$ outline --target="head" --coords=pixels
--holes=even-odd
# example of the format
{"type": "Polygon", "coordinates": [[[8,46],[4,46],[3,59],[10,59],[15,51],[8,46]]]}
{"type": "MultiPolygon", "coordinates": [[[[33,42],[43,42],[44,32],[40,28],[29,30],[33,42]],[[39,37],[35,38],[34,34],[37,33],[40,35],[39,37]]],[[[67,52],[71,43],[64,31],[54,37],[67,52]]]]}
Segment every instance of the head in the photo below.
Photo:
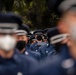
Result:
{"type": "Polygon", "coordinates": [[[17,38],[15,34],[13,33],[8,34],[4,33],[0,33],[0,52],[4,57],[8,57],[9,58],[11,54],[11,57],[14,52],[14,51],[16,44],[16,39],[17,41],[16,37],[17,38]]]}
{"type": "Polygon", "coordinates": [[[38,32],[36,33],[35,34],[35,38],[37,41],[38,42],[43,42],[44,38],[43,33],[42,32],[38,32]]]}
{"type": "Polygon", "coordinates": [[[36,40],[37,38],[37,41],[43,41],[43,30],[39,29],[37,31],[36,29],[33,33],[35,37],[36,40]]]}
{"type": "Polygon", "coordinates": [[[74,41],[75,44],[76,42],[76,7],[71,7],[71,8],[67,10],[61,18],[58,24],[58,28],[61,34],[62,33],[69,33],[70,35],[70,40],[74,41]]]}
{"type": "Polygon", "coordinates": [[[16,48],[21,51],[24,49],[25,49],[26,46],[28,42],[28,39],[26,31],[22,30],[18,30],[16,31],[17,39],[17,43],[16,48]]]}
{"type": "Polygon", "coordinates": [[[25,38],[24,39],[27,45],[30,37],[29,33],[30,35],[30,29],[28,25],[22,24],[22,26],[20,26],[19,30],[16,31],[16,32],[19,37],[19,34],[21,38],[21,36],[25,38]]]}
{"type": "MultiPolygon", "coordinates": [[[[76,59],[76,0],[71,0],[72,1],[67,4],[71,3],[69,4],[71,5],[66,5],[68,6],[68,9],[64,11],[63,15],[62,15],[60,20],[58,24],[59,31],[62,33],[69,33],[69,37],[67,39],[68,41],[66,43],[69,48],[69,52],[74,59],[76,59]]],[[[65,1],[69,1],[70,0],[65,0],[65,1]]],[[[65,8],[67,8],[66,6],[65,4],[65,8]]]]}
{"type": "Polygon", "coordinates": [[[14,51],[16,44],[17,37],[16,36],[14,31],[18,29],[19,26],[22,22],[22,20],[17,16],[11,13],[5,13],[7,14],[0,13],[0,56],[4,57],[5,58],[9,58],[13,56],[14,51]]]}

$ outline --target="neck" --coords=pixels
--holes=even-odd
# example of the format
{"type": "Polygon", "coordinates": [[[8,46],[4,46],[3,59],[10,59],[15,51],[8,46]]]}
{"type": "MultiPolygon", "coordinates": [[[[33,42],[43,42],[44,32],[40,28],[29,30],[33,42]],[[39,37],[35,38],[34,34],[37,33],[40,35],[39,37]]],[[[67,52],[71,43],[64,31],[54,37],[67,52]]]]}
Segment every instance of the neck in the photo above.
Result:
{"type": "Polygon", "coordinates": [[[13,56],[14,52],[14,50],[11,50],[7,52],[2,50],[0,50],[0,56],[3,58],[11,58],[13,56]]]}
{"type": "Polygon", "coordinates": [[[25,48],[24,48],[20,51],[21,55],[25,50],[25,48]]]}
{"type": "Polygon", "coordinates": [[[36,41],[38,42],[42,42],[42,40],[40,41],[36,41]]]}

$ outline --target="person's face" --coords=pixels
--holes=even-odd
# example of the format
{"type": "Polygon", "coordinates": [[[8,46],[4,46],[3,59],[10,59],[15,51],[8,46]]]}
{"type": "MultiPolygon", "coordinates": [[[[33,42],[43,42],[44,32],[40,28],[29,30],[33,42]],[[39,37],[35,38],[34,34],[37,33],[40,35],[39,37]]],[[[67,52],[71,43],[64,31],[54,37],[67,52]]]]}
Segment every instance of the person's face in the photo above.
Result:
{"type": "Polygon", "coordinates": [[[14,33],[8,34],[4,33],[0,33],[0,55],[4,58],[11,58],[14,52],[14,49],[16,45],[16,42],[17,38],[15,34],[14,33]]]}
{"type": "Polygon", "coordinates": [[[19,35],[21,36],[17,36],[17,41],[25,41],[27,44],[28,40],[27,36],[23,35],[19,35]]]}
{"type": "Polygon", "coordinates": [[[17,38],[16,40],[16,35],[13,33],[8,34],[4,33],[0,33],[0,50],[7,51],[8,52],[13,49],[15,48],[16,42],[17,38]]]}
{"type": "Polygon", "coordinates": [[[58,23],[58,28],[61,34],[62,33],[69,33],[70,35],[70,31],[71,27],[76,26],[76,15],[73,15],[72,13],[68,13],[70,14],[66,14],[68,15],[64,17],[66,18],[62,18],[58,23]]]}
{"type": "MultiPolygon", "coordinates": [[[[60,21],[58,24],[58,28],[60,32],[60,33],[64,34],[62,33],[66,33],[70,34],[70,40],[71,40],[75,41],[76,39],[76,34],[75,36],[76,32],[76,15],[72,14],[74,13],[70,13],[66,15],[65,18],[64,18],[61,20],[60,21]]],[[[67,39],[69,39],[68,37],[67,39]]],[[[64,41],[65,41],[65,40],[64,39],[64,41]]]]}
{"type": "Polygon", "coordinates": [[[60,21],[58,24],[58,29],[60,33],[67,33],[68,32],[67,29],[68,27],[63,23],[65,22],[60,21]],[[64,27],[64,25],[65,25],[65,26],[64,27]]]}

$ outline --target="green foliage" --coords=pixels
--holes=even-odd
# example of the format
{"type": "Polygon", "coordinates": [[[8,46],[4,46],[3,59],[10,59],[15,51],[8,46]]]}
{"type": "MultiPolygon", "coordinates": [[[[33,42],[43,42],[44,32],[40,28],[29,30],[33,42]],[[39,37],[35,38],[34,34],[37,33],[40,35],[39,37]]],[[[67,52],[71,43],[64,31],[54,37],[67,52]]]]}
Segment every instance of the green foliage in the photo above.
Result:
{"type": "Polygon", "coordinates": [[[28,25],[33,29],[39,29],[37,28],[42,29],[54,26],[56,25],[54,25],[56,21],[58,18],[58,16],[54,13],[51,14],[51,10],[49,9],[47,1],[49,0],[1,0],[5,2],[1,2],[0,0],[0,3],[3,3],[2,7],[4,4],[5,10],[6,11],[12,11],[22,16],[23,18],[23,22],[28,25]]]}

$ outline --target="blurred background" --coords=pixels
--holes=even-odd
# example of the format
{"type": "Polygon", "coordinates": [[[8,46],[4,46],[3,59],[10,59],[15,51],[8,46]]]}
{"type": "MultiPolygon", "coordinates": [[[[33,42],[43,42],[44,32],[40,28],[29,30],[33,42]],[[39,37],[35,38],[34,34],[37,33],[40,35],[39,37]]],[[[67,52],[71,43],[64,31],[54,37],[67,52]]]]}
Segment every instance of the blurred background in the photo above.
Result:
{"type": "Polygon", "coordinates": [[[17,14],[21,15],[21,16],[23,20],[24,24],[29,25],[29,26],[32,30],[35,29],[42,29],[46,28],[53,27],[55,26],[57,21],[59,18],[57,14],[55,14],[57,13],[53,11],[53,12],[51,11],[55,8],[52,8],[55,3],[57,0],[0,0],[0,11],[3,12],[13,12],[17,14]]]}

